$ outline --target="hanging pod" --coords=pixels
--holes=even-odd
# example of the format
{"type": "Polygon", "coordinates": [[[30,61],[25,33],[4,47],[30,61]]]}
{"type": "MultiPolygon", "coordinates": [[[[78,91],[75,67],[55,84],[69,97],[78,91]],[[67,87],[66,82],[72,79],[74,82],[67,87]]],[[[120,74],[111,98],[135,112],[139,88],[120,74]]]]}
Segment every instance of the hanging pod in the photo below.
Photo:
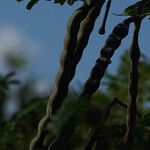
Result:
{"type": "Polygon", "coordinates": [[[39,146],[39,143],[44,140],[42,135],[44,135],[43,131],[45,127],[45,126],[50,119],[51,115],[56,113],[60,108],[63,102],[67,95],[68,91],[68,87],[70,82],[73,78],[75,73],[76,67],[81,58],[83,51],[86,46],[88,42],[89,36],[91,33],[93,29],[96,20],[100,13],[100,11],[105,1],[106,0],[98,1],[97,0],[92,2],[88,5],[84,4],[81,8],[77,9],[71,18],[68,24],[67,29],[67,35],[64,42],[64,49],[61,55],[61,57],[60,61],[61,65],[58,73],[56,77],[56,82],[55,87],[49,99],[49,101],[47,107],[47,112],[45,116],[40,122],[38,128],[38,132],[37,136],[33,139],[30,145],[30,150],[36,149],[38,147],[42,147],[41,143],[39,146]]]}
{"type": "Polygon", "coordinates": [[[134,134],[136,119],[136,106],[138,91],[138,65],[140,57],[140,50],[138,42],[139,33],[141,24],[141,19],[139,18],[138,17],[135,21],[135,28],[133,36],[132,43],[130,48],[130,52],[131,68],[129,76],[129,89],[128,87],[129,95],[129,103],[127,111],[127,129],[124,138],[124,142],[130,145],[132,145],[134,141],[134,134]]]}
{"type": "Polygon", "coordinates": [[[111,1],[113,0],[108,0],[107,3],[106,7],[103,21],[101,26],[99,30],[99,34],[103,35],[104,33],[105,35],[105,30],[106,22],[108,17],[109,9],[110,11],[111,1]]]}

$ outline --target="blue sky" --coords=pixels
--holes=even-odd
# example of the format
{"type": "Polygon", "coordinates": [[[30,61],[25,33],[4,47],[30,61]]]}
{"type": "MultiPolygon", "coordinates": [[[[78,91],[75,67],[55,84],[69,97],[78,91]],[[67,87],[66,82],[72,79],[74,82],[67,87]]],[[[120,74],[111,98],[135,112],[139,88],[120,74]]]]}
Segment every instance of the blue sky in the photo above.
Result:
{"type": "MultiPolygon", "coordinates": [[[[73,11],[81,5],[81,2],[78,2],[71,6],[66,5],[62,6],[57,5],[50,2],[46,2],[46,0],[42,0],[30,11],[26,10],[25,7],[27,3],[27,0],[24,0],[24,2],[18,3],[14,0],[1,0],[0,11],[0,55],[6,51],[10,47],[24,50],[19,52],[27,53],[30,58],[30,67],[26,70],[28,74],[33,74],[40,78],[45,80],[52,85],[54,84],[54,79],[57,72],[59,68],[59,57],[61,52],[63,48],[63,40],[65,36],[66,32],[66,24],[69,17],[73,11]]],[[[132,3],[136,2],[138,0],[112,0],[112,5],[109,16],[106,28],[106,34],[103,36],[99,36],[98,32],[103,16],[103,9],[101,14],[97,20],[94,30],[90,38],[89,43],[84,52],[82,59],[77,68],[77,73],[73,82],[74,85],[78,79],[83,83],[87,78],[93,65],[94,65],[96,59],[99,55],[100,48],[104,45],[104,42],[106,38],[110,33],[115,25],[124,19],[124,17],[118,17],[111,14],[114,13],[121,14],[124,8],[132,3]]],[[[149,50],[150,44],[150,21],[146,18],[143,22],[140,34],[140,44],[141,50],[145,55],[150,56],[149,50]]],[[[109,67],[108,70],[114,73],[119,61],[119,58],[123,51],[130,46],[133,28],[133,24],[130,29],[130,33],[127,38],[123,40],[122,44],[115,54],[112,59],[112,63],[109,67]]],[[[2,65],[0,68],[2,72],[2,65]]]]}

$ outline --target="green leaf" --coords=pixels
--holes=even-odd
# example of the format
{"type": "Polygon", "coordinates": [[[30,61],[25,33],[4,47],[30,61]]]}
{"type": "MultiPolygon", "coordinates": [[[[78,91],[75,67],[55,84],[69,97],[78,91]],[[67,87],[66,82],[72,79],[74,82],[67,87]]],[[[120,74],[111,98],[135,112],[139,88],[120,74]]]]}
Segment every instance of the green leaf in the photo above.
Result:
{"type": "Polygon", "coordinates": [[[150,15],[150,0],[144,0],[142,1],[136,2],[135,4],[131,5],[125,9],[124,13],[126,14],[124,15],[134,16],[132,17],[137,16],[138,10],[140,10],[140,16],[143,16],[141,17],[150,15]]]}

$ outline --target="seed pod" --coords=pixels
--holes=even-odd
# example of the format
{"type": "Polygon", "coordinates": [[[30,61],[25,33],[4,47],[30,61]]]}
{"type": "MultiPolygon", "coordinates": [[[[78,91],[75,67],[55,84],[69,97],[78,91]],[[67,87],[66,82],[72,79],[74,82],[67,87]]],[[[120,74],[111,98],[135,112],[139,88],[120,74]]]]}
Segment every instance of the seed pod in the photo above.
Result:
{"type": "Polygon", "coordinates": [[[101,28],[99,30],[99,34],[103,35],[104,33],[105,35],[105,27],[108,15],[110,8],[111,4],[111,0],[108,0],[107,3],[104,17],[101,28]]]}
{"type": "Polygon", "coordinates": [[[124,142],[130,145],[131,146],[133,144],[134,140],[134,133],[136,118],[136,105],[138,90],[138,64],[140,56],[140,50],[138,42],[138,38],[141,24],[141,19],[137,18],[137,21],[135,23],[135,28],[132,42],[130,50],[131,68],[129,80],[129,93],[130,99],[127,111],[127,129],[124,138],[124,142]]]}
{"type": "MultiPolygon", "coordinates": [[[[119,100],[117,99],[119,98],[114,97],[109,104],[106,110],[101,113],[102,117],[100,119],[100,116],[98,121],[97,119],[97,122],[101,123],[96,127],[92,129],[92,131],[88,137],[86,142],[85,143],[83,150],[91,150],[93,147],[95,143],[98,139],[100,134],[103,129],[103,127],[105,123],[110,115],[110,110],[111,112],[112,106],[113,106],[117,104],[118,104],[124,108],[127,109],[127,105],[122,102],[119,100]]],[[[98,145],[103,143],[98,143],[100,142],[96,143],[96,148],[97,150],[101,149],[97,147],[101,146],[103,145],[98,145]]],[[[102,142],[102,139],[101,140],[102,142]]]]}
{"type": "MultiPolygon", "coordinates": [[[[71,59],[73,60],[69,63],[66,64],[69,66],[69,70],[68,68],[64,71],[69,71],[67,77],[69,78],[66,80],[62,80],[63,82],[66,81],[65,82],[69,81],[70,82],[74,76],[76,68],[76,67],[82,56],[84,48],[85,48],[88,42],[90,34],[92,31],[96,20],[100,13],[100,11],[105,1],[106,0],[98,1],[96,0],[90,3],[91,8],[88,13],[85,19],[81,22],[79,30],[77,36],[77,43],[76,47],[74,51],[73,57],[71,59]]],[[[62,103],[61,98],[58,99],[53,101],[52,106],[52,113],[54,114],[56,111],[55,107],[58,108],[62,103]]],[[[64,87],[63,89],[58,93],[64,92],[64,87]]],[[[61,82],[60,86],[66,84],[62,83],[61,82]]],[[[51,145],[52,147],[54,146],[52,145],[51,145]]],[[[65,88],[66,90],[66,87],[65,88]]]]}
{"type": "Polygon", "coordinates": [[[68,141],[68,138],[70,138],[74,131],[75,125],[73,121],[74,120],[68,120],[68,121],[65,125],[64,127],[63,125],[63,130],[60,131],[60,133],[56,139],[49,145],[48,150],[64,150],[68,148],[65,148],[68,141]]]}
{"type": "Polygon", "coordinates": [[[36,146],[34,146],[42,141],[41,136],[43,134],[45,126],[50,119],[49,119],[51,115],[56,113],[62,105],[63,101],[67,95],[68,91],[68,87],[70,82],[74,76],[77,63],[79,62],[82,55],[84,49],[87,44],[89,37],[89,36],[93,29],[95,21],[99,15],[101,9],[105,1],[106,0],[98,1],[96,0],[92,2],[91,1],[90,5],[85,5],[82,7],[75,11],[75,13],[71,19],[68,24],[67,33],[64,44],[64,49],[62,53],[60,61],[61,65],[61,66],[56,78],[56,86],[51,95],[47,106],[47,113],[45,117],[40,121],[38,130],[38,134],[36,138],[31,142],[31,148],[29,149],[33,150],[33,146],[36,150],[36,146]],[[84,42],[83,39],[87,39],[84,42]],[[87,32],[84,31],[87,30],[87,32]]]}
{"type": "Polygon", "coordinates": [[[100,135],[97,137],[95,149],[96,150],[104,149],[105,150],[110,149],[109,140],[110,139],[108,139],[102,135],[100,135]]]}
{"type": "Polygon", "coordinates": [[[104,74],[106,69],[110,62],[110,60],[116,49],[120,46],[121,42],[128,34],[129,26],[132,21],[133,23],[133,19],[132,18],[128,18],[121,23],[117,25],[107,39],[104,46],[101,50],[101,54],[99,58],[97,59],[96,63],[91,72],[89,79],[86,81],[83,92],[81,93],[80,97],[84,97],[88,100],[92,95],[98,88],[100,84],[100,82],[104,74]],[[120,34],[120,30],[123,34],[123,35],[120,34]]]}
{"type": "Polygon", "coordinates": [[[42,149],[43,142],[45,135],[44,130],[45,126],[49,120],[50,116],[51,102],[55,100],[56,101],[58,102],[63,100],[66,96],[68,91],[68,82],[69,84],[68,77],[68,73],[69,72],[68,68],[72,59],[73,55],[73,51],[76,46],[77,40],[77,35],[80,25],[81,21],[85,18],[90,8],[91,7],[87,5],[83,5],[83,6],[76,10],[75,11],[68,22],[67,29],[67,34],[64,43],[64,49],[61,55],[60,64],[61,62],[61,67],[57,75],[56,80],[56,86],[51,95],[49,102],[47,106],[47,113],[45,117],[40,121],[38,128],[38,133],[36,137],[32,140],[30,146],[30,150],[38,149],[38,147],[42,149]],[[68,70],[68,72],[66,71],[68,70]]]}

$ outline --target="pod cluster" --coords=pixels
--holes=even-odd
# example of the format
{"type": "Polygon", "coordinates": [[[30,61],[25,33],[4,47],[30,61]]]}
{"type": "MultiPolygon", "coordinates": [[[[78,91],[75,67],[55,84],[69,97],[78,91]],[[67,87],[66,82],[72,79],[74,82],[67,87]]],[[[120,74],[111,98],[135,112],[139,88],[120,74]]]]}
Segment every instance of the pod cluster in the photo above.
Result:
{"type": "MultiPolygon", "coordinates": [[[[112,32],[107,39],[103,48],[101,49],[100,56],[97,60],[95,65],[92,70],[90,76],[86,82],[84,86],[83,92],[80,95],[78,99],[79,100],[90,100],[91,96],[95,93],[99,86],[101,80],[104,75],[105,71],[107,67],[110,63],[110,60],[115,51],[120,45],[122,40],[128,35],[129,27],[130,24],[133,20],[130,18],[127,19],[121,23],[120,23],[114,28],[112,32]]],[[[61,143],[62,139],[63,141],[63,136],[60,136],[60,135],[65,135],[65,133],[70,133],[66,140],[67,142],[72,135],[74,131],[75,126],[73,127],[71,123],[72,123],[71,120],[66,125],[68,128],[64,130],[63,129],[63,134],[61,132],[55,141],[55,142],[49,146],[49,150],[53,150],[53,149],[57,144],[55,143],[61,143]]],[[[60,144],[59,146],[61,146],[60,144]]],[[[64,126],[65,128],[65,125],[64,126]]]]}
{"type": "Polygon", "coordinates": [[[96,20],[100,13],[102,7],[105,1],[106,0],[100,0],[102,1],[94,0],[96,1],[92,1],[89,5],[85,4],[74,12],[69,21],[67,27],[67,34],[65,38],[64,45],[64,49],[62,52],[60,60],[60,68],[56,77],[55,86],[50,97],[48,102],[46,115],[43,117],[39,124],[38,129],[38,133],[36,137],[32,140],[30,146],[30,150],[38,149],[38,148],[42,149],[45,136],[46,132],[44,131],[47,124],[50,121],[51,115],[55,114],[60,108],[63,102],[67,95],[68,91],[68,87],[70,82],[73,78],[75,74],[76,67],[82,56],[84,48],[85,48],[88,42],[89,38],[90,35],[92,31],[96,20]]]}

